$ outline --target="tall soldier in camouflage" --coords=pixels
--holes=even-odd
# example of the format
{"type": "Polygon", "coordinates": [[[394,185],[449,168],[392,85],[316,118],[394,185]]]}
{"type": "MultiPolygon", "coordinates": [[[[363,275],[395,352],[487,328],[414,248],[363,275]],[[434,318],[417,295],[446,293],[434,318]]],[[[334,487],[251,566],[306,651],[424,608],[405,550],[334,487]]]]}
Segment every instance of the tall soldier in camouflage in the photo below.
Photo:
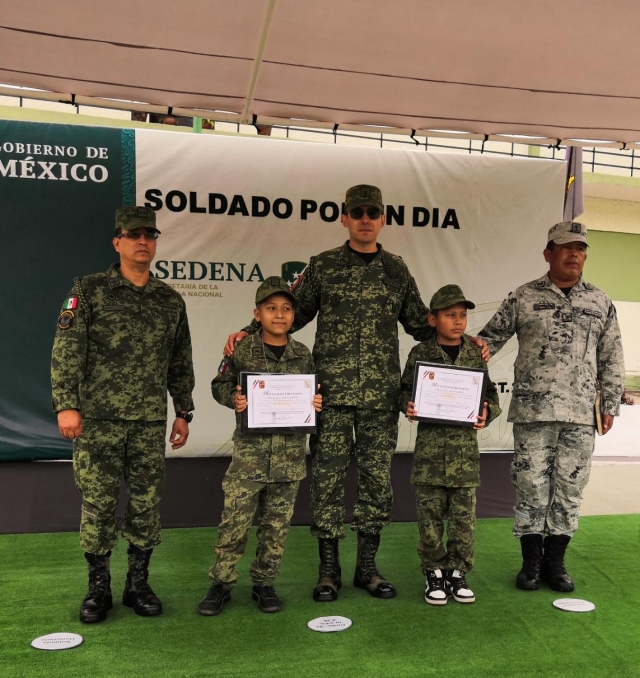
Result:
{"type": "MultiPolygon", "coordinates": [[[[338,543],[344,536],[344,496],[346,475],[352,454],[356,458],[359,470],[357,496],[351,529],[358,533],[357,565],[353,583],[379,598],[394,598],[395,588],[379,573],[375,560],[382,527],[389,523],[392,503],[390,467],[397,440],[400,369],[398,341],[398,321],[408,334],[421,341],[433,333],[427,322],[427,311],[415,282],[402,258],[388,252],[376,241],[385,223],[381,191],[372,185],[356,185],[347,190],[342,224],[349,231],[349,239],[344,245],[312,257],[304,273],[292,288],[298,304],[292,331],[299,330],[318,316],[313,354],[324,397],[323,410],[316,435],[311,437],[313,534],[319,539],[320,577],[312,595],[316,601],[334,601],[341,584],[338,543]]],[[[230,336],[225,349],[227,356],[233,352],[234,342],[258,329],[253,323],[243,331],[230,336]]]]}
{"type": "MultiPolygon", "coordinates": [[[[473,603],[476,597],[466,582],[465,574],[472,569],[474,561],[474,532],[476,516],[476,489],[480,482],[480,464],[477,431],[482,429],[501,414],[496,386],[487,376],[484,410],[473,428],[437,423],[422,422],[418,424],[411,481],[415,488],[420,538],[418,552],[426,579],[425,602],[434,605],[445,605],[449,596],[462,603],[473,603]],[[444,516],[449,513],[446,547],[444,543],[444,516]]],[[[420,361],[466,368],[487,368],[479,350],[464,333],[467,325],[467,309],[475,309],[475,304],[467,300],[458,285],[446,285],[435,293],[430,302],[429,323],[436,328],[436,336],[415,346],[410,353],[402,375],[399,406],[409,419],[417,415],[412,398],[416,362],[420,361]]]]}
{"type": "MultiPolygon", "coordinates": [[[[270,435],[241,431],[241,417],[248,404],[246,395],[241,394],[241,372],[284,374],[315,374],[314,364],[309,348],[288,336],[295,313],[295,300],[283,278],[273,276],[265,280],[257,289],[255,314],[263,328],[237,345],[233,357],[224,359],[211,385],[214,398],[221,404],[236,411],[233,457],[223,481],[225,501],[215,549],[216,561],[208,572],[212,583],[197,612],[205,616],[217,616],[230,598],[238,577],[237,565],[246,548],[249,531],[257,508],[259,521],[256,556],[251,566],[252,596],[263,612],[272,613],[282,610],[282,604],[273,586],[279,570],[300,481],[306,474],[306,434],[286,435],[276,430],[270,435]]],[[[318,393],[313,400],[314,408],[320,412],[322,397],[318,393]]]]}
{"type": "Polygon", "coordinates": [[[623,351],[615,308],[609,297],[583,279],[581,274],[587,255],[587,228],[578,222],[560,222],[549,230],[544,257],[549,266],[548,274],[520,287],[510,294],[480,334],[487,342],[492,352],[499,351],[513,335],[517,335],[519,344],[509,416],[514,425],[514,451],[512,478],[516,491],[514,535],[520,539],[524,564],[516,579],[516,587],[526,590],[538,590],[543,579],[556,591],[574,591],[574,584],[564,566],[565,551],[577,527],[583,492],[589,478],[595,435],[596,382],[600,381],[603,406],[603,432],[607,433],[619,411],[624,379],[623,351]]]}
{"type": "Polygon", "coordinates": [[[129,569],[122,602],[141,616],[159,615],[163,607],[147,582],[149,560],[154,546],[160,543],[159,503],[164,482],[164,459],[168,390],[172,398],[176,416],[169,439],[174,450],[186,444],[194,406],[191,395],[194,385],[190,336],[185,305],[180,295],[150,275],[150,265],[156,253],[157,228],[154,210],[134,206],[117,209],[113,245],[121,260],[105,272],[76,279],[60,313],[52,356],[52,404],[62,436],[73,440],[73,462],[76,484],[82,496],[80,539],[89,567],[89,590],[80,609],[80,620],[87,623],[101,622],[112,605],[108,559],[117,542],[116,513],[120,478],[124,474],[129,497],[121,534],[129,543],[128,553],[129,569]]]}

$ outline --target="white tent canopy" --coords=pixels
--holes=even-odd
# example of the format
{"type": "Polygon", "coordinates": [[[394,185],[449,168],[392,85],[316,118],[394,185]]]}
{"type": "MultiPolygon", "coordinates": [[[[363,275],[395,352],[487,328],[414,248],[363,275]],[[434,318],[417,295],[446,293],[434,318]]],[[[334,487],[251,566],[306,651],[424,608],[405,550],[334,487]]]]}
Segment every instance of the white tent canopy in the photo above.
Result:
{"type": "Polygon", "coordinates": [[[424,0],[183,0],[174,3],[145,0],[110,0],[103,2],[32,0],[0,1],[0,82],[43,90],[28,96],[129,109],[131,101],[142,103],[141,109],[235,121],[380,131],[433,136],[461,132],[475,138],[503,138],[538,143],[560,142],[594,146],[599,139],[609,145],[640,148],[640,81],[633,70],[640,61],[640,4],[634,0],[587,1],[581,0],[459,0],[455,2],[424,0]]]}

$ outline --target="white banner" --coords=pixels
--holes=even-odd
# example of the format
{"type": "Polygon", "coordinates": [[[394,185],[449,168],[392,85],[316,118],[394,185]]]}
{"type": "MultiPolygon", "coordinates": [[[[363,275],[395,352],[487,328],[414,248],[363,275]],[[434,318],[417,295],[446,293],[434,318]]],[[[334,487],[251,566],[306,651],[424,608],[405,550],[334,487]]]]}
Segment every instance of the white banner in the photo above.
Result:
{"type": "MultiPolygon", "coordinates": [[[[196,409],[189,442],[179,455],[212,456],[230,453],[234,419],[232,411],[218,405],[211,396],[210,383],[217,370],[227,336],[251,322],[256,287],[266,276],[284,274],[292,279],[313,254],[341,245],[348,236],[338,217],[347,187],[364,182],[380,186],[387,209],[387,224],[379,236],[383,247],[405,259],[427,305],[436,289],[447,283],[457,283],[477,306],[469,315],[468,333],[479,331],[509,291],[547,270],[542,256],[548,228],[562,219],[565,166],[561,161],[378,149],[255,138],[243,138],[136,130],[137,202],[156,208],[161,237],[152,271],[182,294],[187,304],[194,351],[196,409]]],[[[506,423],[516,345],[514,340],[490,364],[490,378],[499,383],[504,414],[479,436],[481,450],[512,450],[511,428],[506,423]]],[[[415,429],[402,418],[398,451],[412,451],[415,429]]],[[[312,348],[315,322],[295,336],[312,348]]],[[[401,336],[401,363],[415,342],[411,337],[401,336]]]]}

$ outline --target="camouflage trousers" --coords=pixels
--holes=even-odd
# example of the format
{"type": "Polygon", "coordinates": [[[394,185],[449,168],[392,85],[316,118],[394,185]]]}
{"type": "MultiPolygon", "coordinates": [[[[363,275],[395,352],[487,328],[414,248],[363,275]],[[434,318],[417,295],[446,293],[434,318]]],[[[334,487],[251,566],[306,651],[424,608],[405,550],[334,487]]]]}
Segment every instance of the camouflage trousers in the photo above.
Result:
{"type": "Polygon", "coordinates": [[[571,536],[577,530],[580,506],[584,489],[588,483],[595,440],[595,427],[561,422],[515,423],[513,427],[515,449],[510,476],[516,489],[515,522],[513,532],[516,537],[531,533],[571,536]]]}
{"type": "Polygon", "coordinates": [[[474,533],[476,518],[476,487],[458,487],[420,486],[415,486],[417,511],[420,540],[417,549],[423,571],[437,569],[448,570],[459,569],[467,572],[472,569],[474,560],[474,533]],[[444,516],[449,513],[447,524],[447,543],[445,548],[444,541],[444,516]]]}
{"type": "Polygon", "coordinates": [[[75,481],[82,497],[82,509],[80,529],[80,543],[85,553],[104,554],[113,549],[117,542],[116,517],[120,480],[123,474],[128,493],[128,500],[122,527],[122,537],[143,550],[149,549],[160,543],[160,521],[159,504],[164,483],[165,471],[164,465],[166,421],[154,422],[84,419],[82,435],[74,440],[73,461],[75,481]]]}
{"type": "Polygon", "coordinates": [[[353,407],[326,407],[319,417],[317,434],[310,437],[310,446],[312,461],[312,484],[311,491],[313,522],[311,528],[312,534],[318,538],[344,538],[345,501],[345,481],[351,457],[355,456],[358,466],[357,496],[351,526],[354,531],[368,533],[377,533],[390,522],[392,503],[392,490],[390,476],[391,461],[396,448],[398,429],[398,412],[362,409],[353,407]]]}
{"type": "Polygon", "coordinates": [[[272,586],[278,575],[284,551],[284,545],[290,527],[290,523],[299,486],[299,481],[265,483],[226,476],[222,484],[225,497],[222,519],[218,529],[218,538],[214,550],[216,557],[215,563],[209,570],[209,578],[215,583],[222,583],[232,589],[238,578],[237,564],[244,555],[252,522],[257,508],[258,512],[257,546],[254,560],[250,568],[251,579],[254,583],[272,586]]]}

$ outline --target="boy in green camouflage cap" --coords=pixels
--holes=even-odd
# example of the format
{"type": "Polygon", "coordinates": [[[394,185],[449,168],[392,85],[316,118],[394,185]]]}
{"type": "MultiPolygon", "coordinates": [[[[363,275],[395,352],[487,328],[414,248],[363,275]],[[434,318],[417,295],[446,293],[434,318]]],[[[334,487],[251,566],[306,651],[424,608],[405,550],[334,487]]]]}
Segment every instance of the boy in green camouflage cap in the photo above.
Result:
{"type": "MultiPolygon", "coordinates": [[[[415,487],[420,538],[418,552],[426,579],[425,602],[434,605],[445,605],[449,596],[462,603],[473,603],[476,597],[467,584],[465,574],[473,567],[476,488],[479,484],[479,451],[476,431],[482,429],[501,413],[497,390],[493,382],[488,379],[483,413],[472,428],[446,424],[419,422],[417,433],[411,482],[415,487]],[[449,512],[446,548],[443,541],[444,517],[449,512]]],[[[458,285],[446,285],[435,293],[430,303],[429,324],[436,329],[436,336],[415,346],[410,353],[402,376],[399,406],[409,420],[417,415],[415,404],[411,401],[416,361],[421,361],[472,368],[486,368],[479,349],[464,333],[467,326],[467,311],[476,307],[471,301],[467,301],[458,285]]]]}
{"type": "MultiPolygon", "coordinates": [[[[219,403],[235,410],[237,423],[233,438],[234,442],[233,458],[223,481],[225,503],[215,548],[216,562],[208,571],[212,583],[205,597],[198,606],[198,613],[205,616],[216,616],[229,600],[238,576],[236,566],[243,554],[254,515],[258,506],[258,543],[255,557],[250,570],[253,583],[252,596],[263,612],[279,612],[283,606],[272,585],[278,574],[300,481],[306,474],[306,434],[285,435],[277,430],[269,435],[241,432],[241,413],[247,409],[247,397],[241,394],[240,372],[284,374],[311,374],[316,372],[309,348],[288,336],[294,317],[295,300],[283,278],[273,276],[265,280],[257,289],[254,315],[263,328],[239,343],[232,358],[224,358],[212,383],[212,394],[219,403]]],[[[316,394],[312,400],[315,411],[321,411],[322,396],[316,394]]]]}

